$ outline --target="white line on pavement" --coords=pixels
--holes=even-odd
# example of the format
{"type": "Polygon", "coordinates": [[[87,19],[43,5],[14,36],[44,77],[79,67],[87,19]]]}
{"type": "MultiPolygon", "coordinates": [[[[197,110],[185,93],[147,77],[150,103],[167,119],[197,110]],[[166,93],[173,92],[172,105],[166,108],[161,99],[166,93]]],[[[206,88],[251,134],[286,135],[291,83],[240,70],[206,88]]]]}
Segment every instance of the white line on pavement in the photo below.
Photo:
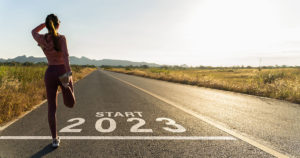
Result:
{"type": "MultiPolygon", "coordinates": [[[[60,136],[59,135],[60,139],[71,140],[236,140],[236,138],[229,136],[60,136]]],[[[39,140],[52,139],[52,137],[50,136],[0,136],[0,140],[39,140]]]]}

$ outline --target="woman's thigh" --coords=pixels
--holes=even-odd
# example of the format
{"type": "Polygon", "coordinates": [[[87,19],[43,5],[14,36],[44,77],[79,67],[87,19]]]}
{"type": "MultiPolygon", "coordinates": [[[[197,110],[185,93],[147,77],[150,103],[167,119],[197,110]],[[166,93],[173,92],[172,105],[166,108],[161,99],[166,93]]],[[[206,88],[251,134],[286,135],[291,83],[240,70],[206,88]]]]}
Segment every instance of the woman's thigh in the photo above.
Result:
{"type": "Polygon", "coordinates": [[[57,91],[58,87],[58,80],[57,73],[54,71],[50,71],[47,69],[45,73],[44,83],[45,83],[46,90],[48,102],[50,104],[56,104],[57,91]]]}

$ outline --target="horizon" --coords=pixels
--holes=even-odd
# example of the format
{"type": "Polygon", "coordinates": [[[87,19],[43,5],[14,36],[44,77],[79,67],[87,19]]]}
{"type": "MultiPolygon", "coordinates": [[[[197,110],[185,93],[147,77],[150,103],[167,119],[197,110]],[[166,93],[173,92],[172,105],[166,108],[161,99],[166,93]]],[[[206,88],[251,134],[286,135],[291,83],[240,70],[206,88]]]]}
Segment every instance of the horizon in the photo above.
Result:
{"type": "MultiPolygon", "coordinates": [[[[81,58],[82,56],[96,60],[107,59],[154,63],[162,65],[183,65],[196,66],[201,65],[222,66],[247,65],[251,66],[268,65],[276,65],[299,66],[300,54],[300,11],[297,6],[300,6],[300,2],[295,0],[287,1],[282,0],[272,1],[263,0],[247,1],[230,0],[225,2],[220,0],[208,1],[190,1],[171,0],[161,1],[157,0],[149,1],[123,1],[119,0],[109,1],[75,1],[71,3],[58,1],[32,1],[20,2],[0,0],[0,20],[4,25],[0,25],[2,31],[0,38],[2,45],[0,49],[0,58],[6,59],[24,55],[38,57],[46,57],[31,36],[31,30],[44,21],[47,15],[54,12],[62,22],[58,32],[67,36],[69,55],[81,58]]],[[[46,28],[39,33],[47,33],[46,28]]]]}
{"type": "MultiPolygon", "coordinates": [[[[263,67],[300,67],[300,65],[284,65],[286,64],[280,65],[277,64],[273,65],[259,65],[255,66],[247,65],[235,65],[225,66],[221,65],[217,66],[207,65],[197,65],[179,64],[170,65],[166,64],[160,64],[152,62],[140,61],[125,60],[121,59],[110,59],[106,58],[100,59],[94,59],[83,56],[79,57],[75,56],[69,56],[71,57],[75,57],[80,59],[82,58],[86,58],[90,60],[97,60],[95,61],[104,60],[116,60],[132,62],[140,63],[155,64],[161,66],[171,66],[188,67],[202,67],[200,66],[209,67],[225,67],[223,68],[230,67],[250,67],[254,68],[263,67]]],[[[0,56],[0,59],[6,60],[10,60],[15,58],[25,56],[26,58],[30,57],[39,58],[45,58],[47,57],[42,57],[28,56],[24,54],[24,55],[17,56],[13,58],[1,58],[0,56]]],[[[114,66],[118,66],[120,65],[116,65],[114,66]]],[[[71,62],[70,64],[72,64],[71,62]]]]}

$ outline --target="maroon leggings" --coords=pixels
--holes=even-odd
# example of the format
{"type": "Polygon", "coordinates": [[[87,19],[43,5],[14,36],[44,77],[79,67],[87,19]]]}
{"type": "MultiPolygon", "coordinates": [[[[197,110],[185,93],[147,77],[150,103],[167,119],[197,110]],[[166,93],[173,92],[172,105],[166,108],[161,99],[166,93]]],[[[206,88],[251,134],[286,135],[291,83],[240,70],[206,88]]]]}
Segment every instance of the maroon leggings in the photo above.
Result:
{"type": "MultiPolygon", "coordinates": [[[[46,88],[47,97],[48,103],[48,121],[52,136],[52,138],[56,138],[57,137],[56,124],[56,118],[57,100],[57,94],[58,86],[60,86],[61,87],[64,99],[68,99],[64,95],[67,90],[64,88],[58,78],[61,75],[65,73],[66,73],[65,66],[63,65],[48,65],[48,67],[45,73],[45,77],[44,80],[46,88]]],[[[71,79],[69,83],[72,90],[73,92],[73,82],[71,79]]],[[[71,107],[75,105],[73,105],[68,105],[68,107],[71,107]]]]}

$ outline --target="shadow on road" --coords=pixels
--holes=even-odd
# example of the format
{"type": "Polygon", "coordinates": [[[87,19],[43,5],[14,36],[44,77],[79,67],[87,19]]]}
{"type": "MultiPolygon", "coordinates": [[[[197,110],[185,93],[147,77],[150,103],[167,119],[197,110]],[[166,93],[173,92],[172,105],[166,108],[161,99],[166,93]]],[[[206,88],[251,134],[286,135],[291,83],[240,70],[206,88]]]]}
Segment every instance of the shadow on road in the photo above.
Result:
{"type": "Polygon", "coordinates": [[[38,158],[42,157],[51,152],[57,149],[55,148],[53,148],[51,144],[49,144],[46,146],[38,152],[31,156],[31,158],[38,158]]]}

